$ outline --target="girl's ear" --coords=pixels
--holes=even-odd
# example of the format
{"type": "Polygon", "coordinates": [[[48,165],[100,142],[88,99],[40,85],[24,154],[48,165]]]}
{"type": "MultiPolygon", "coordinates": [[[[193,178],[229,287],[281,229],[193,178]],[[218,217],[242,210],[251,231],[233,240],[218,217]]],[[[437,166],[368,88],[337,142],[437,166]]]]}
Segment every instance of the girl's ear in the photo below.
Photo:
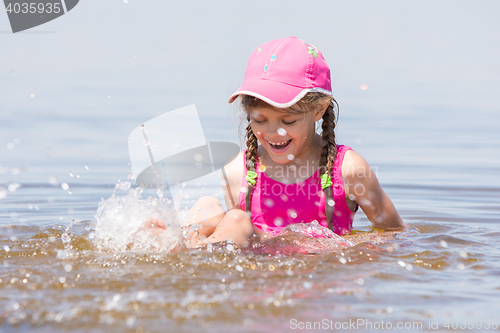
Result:
{"type": "Polygon", "coordinates": [[[326,103],[318,108],[315,112],[315,122],[320,120],[321,119],[328,108],[329,107],[329,103],[326,103]]]}

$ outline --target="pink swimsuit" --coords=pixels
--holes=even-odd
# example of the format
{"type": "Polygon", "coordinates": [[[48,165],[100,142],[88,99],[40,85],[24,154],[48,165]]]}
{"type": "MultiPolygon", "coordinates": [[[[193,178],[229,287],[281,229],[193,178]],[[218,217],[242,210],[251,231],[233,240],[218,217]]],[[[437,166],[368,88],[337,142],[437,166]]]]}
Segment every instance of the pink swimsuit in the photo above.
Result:
{"type": "MultiPolygon", "coordinates": [[[[259,171],[258,162],[256,168],[257,175],[256,184],[252,192],[251,205],[252,222],[257,228],[275,236],[287,225],[297,223],[307,223],[316,220],[323,226],[328,228],[325,212],[325,196],[320,184],[319,169],[309,178],[302,182],[291,184],[283,184],[267,176],[265,172],[259,171]]],[[[353,149],[347,146],[337,145],[338,152],[332,172],[333,194],[334,205],[333,210],[333,231],[340,235],[349,234],[355,213],[348,208],[346,201],[341,170],[345,152],[353,149]]],[[[246,210],[245,193],[240,192],[239,197],[240,208],[246,210]]],[[[242,187],[247,188],[246,173],[242,181],[242,187]]]]}

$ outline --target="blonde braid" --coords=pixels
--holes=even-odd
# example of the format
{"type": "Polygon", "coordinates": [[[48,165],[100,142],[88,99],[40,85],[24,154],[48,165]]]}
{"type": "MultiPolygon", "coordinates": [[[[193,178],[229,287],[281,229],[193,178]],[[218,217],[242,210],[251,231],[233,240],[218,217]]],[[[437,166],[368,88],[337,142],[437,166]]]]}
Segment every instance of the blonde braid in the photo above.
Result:
{"type": "MultiPolygon", "coordinates": [[[[337,147],[334,130],[336,125],[336,119],[334,109],[335,105],[339,106],[332,96],[326,111],[323,116],[322,131],[322,139],[326,143],[323,148],[320,160],[321,174],[331,175],[337,153],[337,147]]],[[[329,205],[330,200],[333,200],[332,185],[324,189],[325,197],[325,212],[327,219],[329,228],[333,230],[333,206],[329,205]]]]}
{"type": "MultiPolygon", "coordinates": [[[[257,154],[258,142],[257,138],[253,132],[249,123],[246,129],[246,139],[247,137],[246,143],[247,147],[245,163],[246,168],[247,172],[250,171],[255,171],[256,160],[257,154]]],[[[251,218],[251,194],[254,187],[250,182],[247,182],[246,203],[246,211],[247,215],[251,218]]],[[[251,116],[247,115],[247,120],[250,121],[250,117],[251,116]]]]}

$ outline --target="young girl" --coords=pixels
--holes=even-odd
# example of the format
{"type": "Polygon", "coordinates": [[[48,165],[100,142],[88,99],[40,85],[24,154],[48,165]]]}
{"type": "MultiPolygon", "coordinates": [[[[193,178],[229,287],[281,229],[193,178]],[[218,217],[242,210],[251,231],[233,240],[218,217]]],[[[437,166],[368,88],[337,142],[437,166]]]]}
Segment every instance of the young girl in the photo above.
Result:
{"type": "MultiPolygon", "coordinates": [[[[393,204],[381,187],[375,175],[365,160],[348,146],[337,145],[335,138],[336,119],[334,109],[337,104],[332,94],[329,68],[320,51],[312,45],[294,37],[290,37],[268,42],[257,48],[250,57],[242,86],[229,99],[230,104],[238,99],[248,122],[246,129],[246,149],[225,166],[226,184],[223,188],[228,211],[224,212],[217,198],[202,197],[191,210],[187,223],[198,223],[200,228],[191,233],[188,246],[194,247],[221,241],[230,240],[243,247],[248,245],[250,236],[255,235],[264,238],[275,236],[287,225],[295,223],[306,223],[316,220],[323,226],[331,229],[336,233],[342,235],[350,232],[354,215],[360,206],[374,227],[390,230],[396,230],[406,227],[393,204]],[[321,136],[316,133],[316,123],[321,119],[321,136]]],[[[165,227],[161,220],[150,219],[144,225],[158,235],[165,227]]]]}

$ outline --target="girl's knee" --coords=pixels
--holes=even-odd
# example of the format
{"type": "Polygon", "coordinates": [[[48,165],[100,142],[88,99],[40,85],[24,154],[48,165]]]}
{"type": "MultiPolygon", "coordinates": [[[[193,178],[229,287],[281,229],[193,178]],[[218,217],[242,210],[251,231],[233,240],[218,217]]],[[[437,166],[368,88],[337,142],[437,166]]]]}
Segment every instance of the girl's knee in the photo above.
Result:
{"type": "Polygon", "coordinates": [[[211,206],[220,205],[220,202],[218,198],[207,196],[203,196],[205,197],[202,197],[197,200],[195,205],[206,205],[211,206]]]}
{"type": "Polygon", "coordinates": [[[246,222],[251,222],[249,217],[246,212],[240,209],[231,209],[225,214],[230,218],[231,218],[235,219],[239,221],[246,222]]]}
{"type": "Polygon", "coordinates": [[[238,209],[232,209],[227,212],[224,221],[229,224],[233,224],[245,229],[248,229],[249,233],[253,228],[252,221],[245,211],[238,209]]]}
{"type": "Polygon", "coordinates": [[[213,197],[206,196],[198,199],[194,206],[190,209],[188,217],[186,219],[186,223],[189,224],[198,223],[204,226],[211,227],[215,227],[223,218],[225,213],[218,199],[213,197]]]}

